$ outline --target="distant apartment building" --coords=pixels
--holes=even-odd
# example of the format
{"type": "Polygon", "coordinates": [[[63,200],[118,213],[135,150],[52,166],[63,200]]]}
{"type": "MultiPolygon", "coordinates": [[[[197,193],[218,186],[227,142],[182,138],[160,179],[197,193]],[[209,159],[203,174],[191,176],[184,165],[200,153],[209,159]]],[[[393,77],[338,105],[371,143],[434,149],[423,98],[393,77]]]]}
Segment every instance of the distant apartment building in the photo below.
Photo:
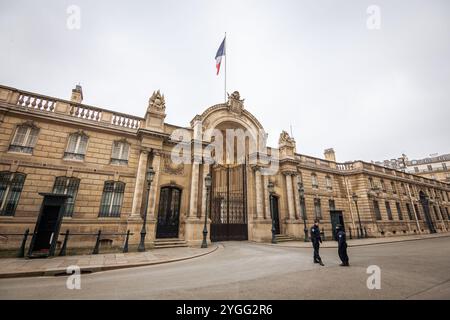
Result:
{"type": "Polygon", "coordinates": [[[436,155],[421,159],[411,160],[405,155],[397,159],[394,159],[374,162],[375,164],[383,166],[389,168],[404,171],[408,173],[412,173],[420,176],[445,182],[450,183],[450,154],[446,154],[442,155],[436,155]]]}

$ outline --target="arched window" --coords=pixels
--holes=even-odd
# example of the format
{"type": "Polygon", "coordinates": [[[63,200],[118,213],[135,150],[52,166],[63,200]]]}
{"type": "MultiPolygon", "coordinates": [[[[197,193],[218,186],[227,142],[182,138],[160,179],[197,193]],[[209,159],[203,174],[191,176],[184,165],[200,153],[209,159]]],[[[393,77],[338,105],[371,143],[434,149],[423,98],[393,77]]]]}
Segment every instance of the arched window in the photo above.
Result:
{"type": "Polygon", "coordinates": [[[318,188],[319,186],[317,177],[318,176],[314,173],[311,174],[312,187],[314,188],[318,188]]]}
{"type": "Polygon", "coordinates": [[[65,216],[70,218],[73,214],[75,201],[79,186],[80,179],[71,177],[61,177],[56,177],[53,189],[53,193],[63,194],[67,194],[73,196],[67,199],[66,208],[64,215],[65,216]]]}
{"type": "Polygon", "coordinates": [[[119,217],[121,209],[125,187],[125,183],[122,182],[106,181],[104,185],[103,193],[101,201],[99,217],[119,217]]]}
{"type": "Polygon", "coordinates": [[[129,151],[130,147],[129,143],[125,140],[121,140],[117,141],[114,141],[112,147],[111,164],[127,165],[128,163],[129,151]]]}
{"type": "Polygon", "coordinates": [[[79,132],[73,133],[69,136],[67,147],[64,155],[64,159],[69,160],[84,160],[86,152],[88,137],[84,132],[80,131],[79,132]]]}
{"type": "Polygon", "coordinates": [[[9,151],[16,152],[32,154],[34,148],[37,141],[37,137],[39,132],[39,128],[35,126],[32,122],[28,122],[17,126],[15,131],[14,136],[9,147],[9,151]]]}
{"type": "Polygon", "coordinates": [[[15,212],[22,190],[25,179],[25,174],[19,173],[8,172],[0,172],[0,215],[9,216],[14,216],[15,212]]]}

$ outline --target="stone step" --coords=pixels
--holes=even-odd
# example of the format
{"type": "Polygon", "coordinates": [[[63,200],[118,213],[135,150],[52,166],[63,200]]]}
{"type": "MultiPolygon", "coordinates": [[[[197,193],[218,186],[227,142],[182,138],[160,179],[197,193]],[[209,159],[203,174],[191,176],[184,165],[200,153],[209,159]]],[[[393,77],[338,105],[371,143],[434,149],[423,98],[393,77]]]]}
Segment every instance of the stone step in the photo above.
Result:
{"type": "Polygon", "coordinates": [[[275,237],[278,243],[279,242],[283,242],[294,241],[295,239],[290,236],[281,234],[277,235],[275,237]]]}
{"type": "Polygon", "coordinates": [[[167,248],[184,247],[188,247],[188,246],[187,242],[183,239],[173,238],[168,238],[166,239],[156,239],[154,242],[154,248],[167,248]]]}

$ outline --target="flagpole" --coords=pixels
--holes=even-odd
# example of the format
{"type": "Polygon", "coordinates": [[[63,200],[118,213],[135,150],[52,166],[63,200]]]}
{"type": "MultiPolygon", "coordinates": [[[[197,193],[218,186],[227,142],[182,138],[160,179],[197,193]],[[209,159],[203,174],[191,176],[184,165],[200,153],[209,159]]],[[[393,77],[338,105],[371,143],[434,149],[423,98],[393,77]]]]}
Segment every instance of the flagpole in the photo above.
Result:
{"type": "Polygon", "coordinates": [[[227,48],[226,31],[225,33],[225,42],[224,46],[225,60],[225,65],[224,82],[224,101],[226,104],[227,100],[226,82],[227,80],[227,67],[226,63],[227,59],[227,53],[226,46],[227,48]]]}

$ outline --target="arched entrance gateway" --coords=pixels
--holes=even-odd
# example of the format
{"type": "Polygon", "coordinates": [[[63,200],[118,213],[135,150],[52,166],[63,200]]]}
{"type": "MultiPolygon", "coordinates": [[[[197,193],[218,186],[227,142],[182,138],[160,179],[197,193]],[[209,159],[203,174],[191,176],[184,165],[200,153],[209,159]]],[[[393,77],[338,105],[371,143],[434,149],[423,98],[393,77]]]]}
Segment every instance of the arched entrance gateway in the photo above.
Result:
{"type": "Polygon", "coordinates": [[[254,220],[248,215],[256,210],[249,202],[249,198],[253,198],[254,189],[249,186],[253,169],[251,158],[265,145],[265,134],[261,125],[250,113],[243,108],[243,100],[241,100],[238,91],[229,96],[228,103],[214,106],[206,110],[201,116],[197,116],[194,120],[193,127],[201,128],[204,139],[212,144],[204,150],[204,156],[210,157],[211,163],[203,166],[209,166],[209,172],[212,178],[212,183],[209,200],[210,212],[210,241],[249,240],[249,220],[254,220]]]}

